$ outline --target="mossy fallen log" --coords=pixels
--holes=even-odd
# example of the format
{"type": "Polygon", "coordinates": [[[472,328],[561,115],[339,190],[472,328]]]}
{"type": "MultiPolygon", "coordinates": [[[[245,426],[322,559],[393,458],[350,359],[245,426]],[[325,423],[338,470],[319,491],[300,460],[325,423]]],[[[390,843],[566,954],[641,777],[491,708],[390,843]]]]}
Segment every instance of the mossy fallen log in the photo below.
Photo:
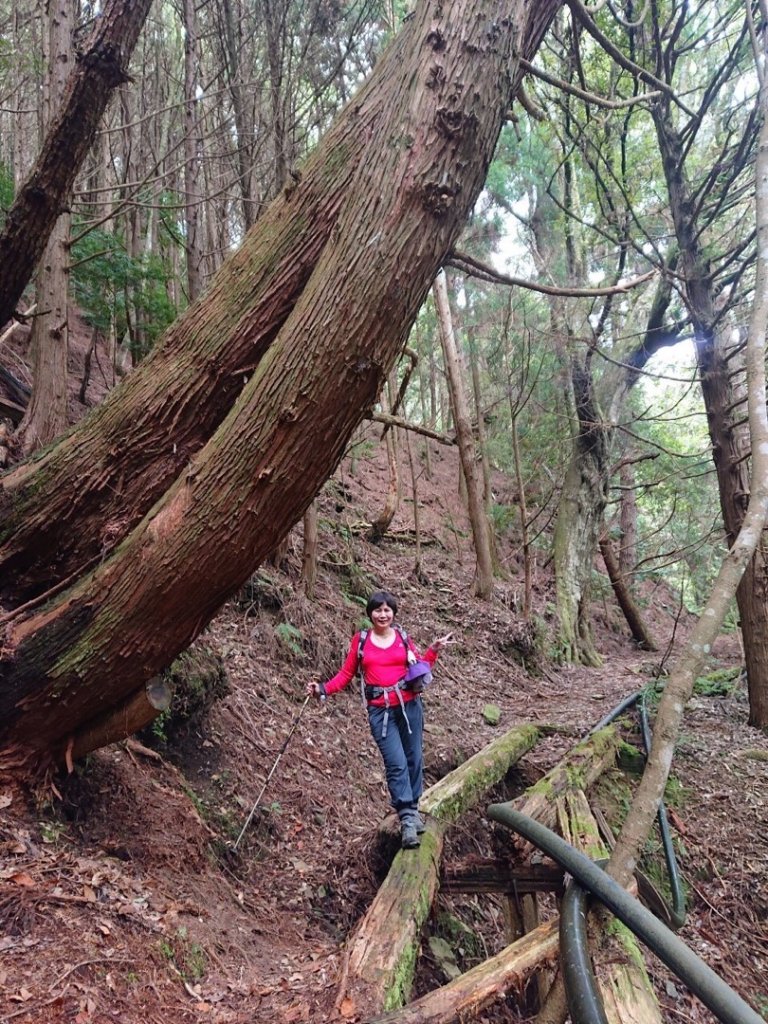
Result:
{"type": "Polygon", "coordinates": [[[515,762],[532,748],[539,736],[538,728],[529,724],[516,727],[497,739],[426,791],[420,803],[427,820],[427,829],[417,850],[400,851],[395,857],[389,872],[376,897],[349,942],[336,1007],[346,1016],[391,1009],[401,1005],[409,996],[420,943],[420,935],[438,887],[439,868],[444,836],[447,826],[481,801],[488,789],[501,779],[515,762]]]}
{"type": "Polygon", "coordinates": [[[509,992],[520,989],[532,972],[555,958],[558,951],[558,921],[545,923],[460,977],[405,1006],[379,1016],[363,1018],[366,1024],[457,1024],[474,1018],[486,1007],[504,997],[509,992]]]}
{"type": "MultiPolygon", "coordinates": [[[[511,802],[511,807],[551,828],[555,825],[557,815],[557,799],[568,791],[575,790],[586,791],[603,772],[615,762],[620,743],[620,737],[615,726],[609,725],[583,740],[569,751],[561,761],[520,797],[511,802]]],[[[529,852],[534,848],[520,839],[518,848],[529,852]]]]}

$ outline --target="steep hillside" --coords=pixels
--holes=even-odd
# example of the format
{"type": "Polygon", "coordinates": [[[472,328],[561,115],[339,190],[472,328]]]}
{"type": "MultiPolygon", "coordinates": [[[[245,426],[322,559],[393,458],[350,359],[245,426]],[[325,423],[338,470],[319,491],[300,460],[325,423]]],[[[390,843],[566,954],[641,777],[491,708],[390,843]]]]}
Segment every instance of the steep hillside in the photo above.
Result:
{"type": "MultiPolygon", "coordinates": [[[[560,728],[538,745],[496,795],[507,797],[534,781],[601,717],[651,676],[662,655],[642,655],[632,647],[607,592],[595,607],[596,635],[606,663],[601,670],[559,669],[546,657],[550,579],[545,567],[537,568],[534,626],[522,621],[515,534],[504,540],[499,554],[506,573],[489,605],[471,597],[473,562],[458,489],[456,450],[431,445],[431,479],[418,456],[422,571],[414,576],[414,525],[407,478],[392,530],[378,546],[365,540],[366,524],[382,507],[387,483],[384,454],[369,433],[327,486],[320,502],[320,575],[315,598],[307,600],[300,582],[301,530],[293,531],[281,567],[263,567],[198,641],[224,659],[231,693],[203,719],[169,742],[117,744],[33,793],[9,774],[0,776],[0,1021],[122,1023],[319,1021],[332,1019],[344,940],[370,901],[386,863],[376,832],[388,809],[383,775],[355,686],[323,705],[304,705],[305,682],[330,676],[343,658],[370,589],[385,584],[401,598],[401,622],[420,645],[451,629],[461,641],[442,656],[427,696],[426,763],[430,783],[516,722],[552,723],[560,728]],[[297,726],[237,852],[231,849],[293,725],[297,726]],[[500,709],[499,725],[488,725],[482,711],[491,702],[500,709]]],[[[692,909],[683,936],[759,1010],[768,1007],[765,879],[768,835],[765,804],[768,739],[746,726],[745,693],[738,684],[693,699],[677,759],[673,818],[692,909]]],[[[494,897],[441,898],[439,903],[467,928],[455,945],[462,968],[504,944],[501,906],[494,897]]],[[[449,833],[447,857],[499,849],[508,839],[477,814],[449,833]]],[[[653,973],[669,1020],[709,1020],[711,1016],[657,965],[653,973]]],[[[676,603],[659,584],[645,595],[656,634],[665,643],[675,628],[676,603]]],[[[441,967],[426,946],[417,982],[419,992],[443,981],[441,967]]],[[[720,667],[739,663],[735,639],[724,638],[712,662],[720,667]]],[[[518,1020],[511,1003],[487,1014],[488,1021],[518,1020]]],[[[509,486],[499,477],[496,492],[509,500],[509,486]]]]}

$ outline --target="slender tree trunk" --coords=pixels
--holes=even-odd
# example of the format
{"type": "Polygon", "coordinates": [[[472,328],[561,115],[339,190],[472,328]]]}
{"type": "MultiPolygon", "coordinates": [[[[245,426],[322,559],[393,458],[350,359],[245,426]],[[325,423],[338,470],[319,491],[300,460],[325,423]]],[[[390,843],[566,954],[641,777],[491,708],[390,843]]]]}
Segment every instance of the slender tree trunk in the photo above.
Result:
{"type": "Polygon", "coordinates": [[[283,92],[284,60],[284,22],[286,15],[286,6],[283,0],[262,0],[262,10],[266,32],[267,61],[269,72],[270,107],[272,120],[271,131],[274,156],[274,179],[270,195],[274,195],[287,183],[290,161],[288,155],[288,138],[285,120],[283,92]]]}
{"type": "MultiPolygon", "coordinates": [[[[18,437],[25,455],[44,445],[61,434],[67,425],[69,236],[71,219],[69,213],[62,213],[52,226],[43,254],[36,280],[36,303],[38,311],[33,323],[30,345],[34,370],[34,383],[31,398],[18,432],[18,437]]],[[[62,105],[72,59],[72,12],[69,3],[58,0],[50,0],[46,5],[46,23],[44,29],[48,69],[44,92],[43,115],[41,120],[43,131],[48,132],[62,105]]]]}
{"type": "Polygon", "coordinates": [[[618,562],[620,572],[629,587],[631,583],[632,576],[637,560],[637,506],[634,467],[629,463],[625,463],[621,466],[620,473],[621,496],[620,501],[620,522],[621,538],[618,562]]]}
{"type": "Polygon", "coordinates": [[[98,563],[68,587],[66,575],[43,608],[34,602],[6,617],[0,665],[0,730],[18,741],[44,746],[113,706],[174,660],[306,509],[343,454],[350,435],[378,393],[440,268],[480,190],[519,74],[514,55],[532,55],[560,3],[516,0],[495,26],[494,45],[488,46],[487,26],[498,10],[492,0],[456,0],[449,6],[421,5],[379,62],[369,82],[317,150],[294,194],[281,196],[208,291],[173,328],[149,370],[136,370],[100,409],[33,468],[21,467],[14,480],[50,485],[52,463],[57,463],[71,504],[83,513],[113,478],[130,525],[100,514],[93,523],[97,541],[67,561],[76,567],[87,549],[98,563]],[[197,447],[183,451],[184,470],[159,500],[152,480],[159,468],[142,446],[157,450],[159,436],[165,437],[158,474],[168,473],[183,425],[192,415],[217,431],[201,450],[199,430],[191,432],[197,447]],[[101,445],[118,419],[126,431],[108,443],[88,486],[81,477],[82,453],[74,437],[101,445]],[[135,488],[147,484],[156,502],[137,525],[135,488]],[[114,461],[140,462],[144,479],[111,477],[114,461]],[[108,527],[124,537],[117,547],[102,555],[108,527]],[[253,333],[260,344],[273,343],[268,359],[258,360],[253,333]],[[456,83],[472,80],[472,90],[456,90],[456,83]],[[175,375],[195,349],[180,382],[175,375]],[[223,372],[232,348],[239,351],[223,372]],[[149,404],[157,415],[143,420],[149,404]]]}
{"type": "Polygon", "coordinates": [[[226,59],[227,69],[227,78],[234,114],[237,148],[237,159],[242,208],[243,224],[245,231],[250,230],[256,219],[256,210],[252,187],[253,174],[251,165],[253,126],[247,113],[244,91],[241,79],[239,48],[234,15],[232,9],[232,0],[221,0],[221,15],[223,19],[222,45],[226,59]]]}
{"type": "Polygon", "coordinates": [[[467,502],[476,556],[476,594],[485,601],[491,597],[493,590],[493,563],[490,539],[490,529],[477,474],[475,447],[470,418],[459,367],[459,358],[454,334],[445,275],[441,272],[436,278],[433,288],[433,293],[437,310],[448,382],[451,395],[462,467],[467,493],[467,502]]]}
{"type": "MultiPolygon", "coordinates": [[[[91,145],[102,115],[115,87],[127,79],[127,66],[152,0],[135,0],[134,4],[119,0],[109,0],[97,18],[93,33],[79,52],[57,115],[47,132],[43,148],[31,173],[17,194],[9,210],[0,235],[0,325],[9,320],[50,236],[53,227],[67,202],[76,175],[91,145]]],[[[72,9],[68,3],[61,3],[61,11],[72,9]]]]}
{"type": "Polygon", "coordinates": [[[197,42],[197,21],[195,0],[184,0],[183,7],[184,31],[184,64],[185,162],[184,175],[186,238],[185,242],[188,298],[190,303],[196,300],[203,290],[201,235],[200,154],[199,124],[197,114],[198,99],[197,95],[199,58],[197,42]]]}
{"type": "Polygon", "coordinates": [[[596,403],[589,360],[583,362],[574,355],[571,359],[571,380],[579,429],[572,438],[573,454],[562,489],[554,535],[554,555],[556,567],[556,587],[561,655],[564,660],[599,666],[601,659],[594,646],[589,625],[589,598],[592,567],[604,510],[607,501],[609,444],[610,436],[596,403]]]}
{"type": "Polygon", "coordinates": [[[630,592],[626,580],[622,574],[617,560],[608,537],[605,533],[601,537],[599,543],[600,549],[614,593],[632,634],[633,640],[643,649],[652,651],[658,649],[644,622],[639,610],[630,592]]]}
{"type": "Polygon", "coordinates": [[[417,580],[423,581],[422,564],[421,535],[419,509],[418,478],[413,455],[410,433],[405,431],[405,442],[411,480],[411,486],[413,509],[415,552],[413,573],[417,580]]]}
{"type": "Polygon", "coordinates": [[[303,521],[304,537],[302,563],[302,578],[306,597],[310,600],[314,600],[317,576],[318,528],[318,519],[317,504],[314,500],[305,512],[303,521]]]}
{"type": "MultiPolygon", "coordinates": [[[[395,428],[389,429],[385,426],[385,440],[388,470],[388,483],[384,506],[381,512],[371,524],[368,539],[373,543],[380,542],[388,530],[399,507],[401,489],[397,455],[396,432],[395,428]]],[[[386,396],[387,392],[392,393],[391,382],[382,394],[380,401],[386,415],[388,405],[386,396]]]]}
{"type": "Polygon", "coordinates": [[[746,567],[752,563],[756,548],[761,544],[768,517],[768,414],[766,408],[765,358],[768,317],[768,77],[765,70],[766,42],[763,36],[761,51],[756,57],[760,86],[760,108],[762,116],[756,162],[756,195],[757,255],[754,300],[750,317],[746,355],[748,413],[752,452],[752,483],[749,503],[738,534],[722,564],[708,600],[683,652],[675,664],[661,698],[654,726],[653,741],[646,768],[607,869],[610,875],[622,885],[627,885],[650,832],[666,785],[686,705],[693,691],[694,681],[711,649],[734,595],[743,583],[746,567]]]}

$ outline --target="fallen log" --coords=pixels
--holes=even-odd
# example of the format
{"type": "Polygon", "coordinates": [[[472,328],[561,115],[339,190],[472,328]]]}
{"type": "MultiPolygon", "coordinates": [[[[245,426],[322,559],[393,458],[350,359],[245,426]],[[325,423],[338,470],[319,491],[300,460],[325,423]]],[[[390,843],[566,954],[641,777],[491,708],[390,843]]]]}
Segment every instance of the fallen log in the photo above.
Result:
{"type": "Polygon", "coordinates": [[[488,789],[501,779],[515,762],[532,748],[539,736],[539,730],[534,725],[521,725],[504,734],[426,791],[420,803],[428,825],[419,849],[399,852],[368,911],[349,941],[335,1007],[345,1016],[391,1009],[401,1005],[409,996],[420,944],[420,935],[438,887],[439,866],[445,832],[448,826],[481,800],[488,789]]]}
{"type": "Polygon", "coordinates": [[[134,734],[149,724],[171,705],[172,689],[162,677],[154,677],[128,697],[126,701],[118,707],[109,710],[87,724],[60,746],[57,760],[66,762],[67,768],[71,772],[73,762],[95,750],[134,734]]]}
{"type": "MultiPolygon", "coordinates": [[[[571,749],[561,761],[537,782],[526,790],[522,796],[511,802],[509,806],[551,828],[555,825],[557,817],[557,800],[568,791],[578,789],[586,791],[603,772],[615,762],[621,739],[614,725],[609,725],[588,737],[571,749]]],[[[529,855],[535,848],[522,840],[516,840],[521,853],[529,855]]]]}
{"type": "Polygon", "coordinates": [[[481,1010],[522,986],[533,971],[556,957],[558,950],[558,921],[554,920],[540,926],[499,953],[456,979],[401,1008],[379,1016],[363,1018],[367,1024],[458,1024],[478,1015],[481,1010]]]}

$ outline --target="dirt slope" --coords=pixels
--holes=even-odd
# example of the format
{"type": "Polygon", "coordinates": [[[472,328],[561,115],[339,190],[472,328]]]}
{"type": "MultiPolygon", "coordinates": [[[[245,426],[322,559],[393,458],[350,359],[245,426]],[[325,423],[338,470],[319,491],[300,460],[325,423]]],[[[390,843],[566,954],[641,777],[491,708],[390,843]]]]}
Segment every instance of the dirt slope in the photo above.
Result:
{"type": "MultiPolygon", "coordinates": [[[[522,621],[514,537],[506,540],[500,554],[510,573],[490,605],[470,595],[473,564],[457,489],[456,452],[432,447],[432,480],[420,477],[423,574],[415,579],[412,505],[404,499],[391,536],[377,547],[364,540],[363,525],[383,504],[386,481],[381,452],[366,441],[358,449],[354,476],[347,460],[321,502],[321,575],[315,600],[304,598],[299,581],[301,542],[297,531],[281,569],[263,569],[249,592],[226,608],[199,641],[223,656],[230,678],[231,694],[159,759],[125,743],[106,749],[34,796],[15,778],[0,775],[0,1021],[153,1024],[324,1021],[331,1016],[342,943],[370,900],[382,868],[375,832],[387,809],[383,775],[354,686],[323,706],[308,706],[237,855],[230,849],[302,705],[305,682],[334,672],[361,617],[361,601],[374,585],[386,584],[401,597],[401,622],[422,646],[450,628],[462,639],[441,658],[427,701],[426,757],[428,780],[432,782],[503,729],[522,721],[552,722],[570,730],[541,742],[511,780],[518,790],[537,778],[580,736],[620,700],[644,683],[660,658],[633,650],[609,598],[595,606],[598,645],[606,659],[602,670],[560,669],[545,660],[550,580],[538,569],[535,598],[542,656],[532,657],[530,631],[522,621]],[[482,710],[490,702],[501,708],[499,726],[487,725],[482,710]]],[[[674,771],[679,782],[673,813],[691,905],[684,938],[763,1013],[768,1006],[767,785],[768,739],[746,726],[745,694],[738,687],[724,696],[699,696],[692,701],[674,771]]],[[[441,898],[440,908],[471,928],[455,944],[463,967],[503,942],[499,905],[486,897],[463,901],[441,898]]],[[[711,1016],[658,966],[653,969],[668,1020],[711,1020],[711,1016]]],[[[453,831],[447,856],[488,851],[505,840],[479,816],[453,831]]],[[[671,635],[676,604],[659,585],[649,597],[654,630],[662,641],[671,635]]],[[[444,979],[427,949],[417,983],[420,992],[444,979]]],[[[714,663],[734,665],[740,656],[734,638],[722,640],[714,663]]],[[[520,1019],[511,1004],[488,1013],[488,1021],[520,1019]]]]}

